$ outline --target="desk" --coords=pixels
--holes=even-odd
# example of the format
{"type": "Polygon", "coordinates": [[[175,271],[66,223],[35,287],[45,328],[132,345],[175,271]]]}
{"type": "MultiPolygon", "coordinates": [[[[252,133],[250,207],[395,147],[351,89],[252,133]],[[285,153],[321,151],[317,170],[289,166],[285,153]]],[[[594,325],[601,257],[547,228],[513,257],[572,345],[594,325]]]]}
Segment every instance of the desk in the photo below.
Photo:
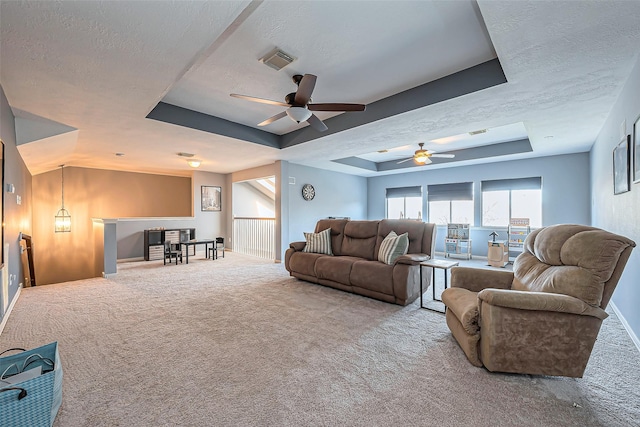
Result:
{"type": "Polygon", "coordinates": [[[443,313],[443,311],[437,310],[423,305],[423,267],[432,267],[432,292],[434,301],[442,301],[435,297],[435,292],[436,280],[435,273],[436,269],[442,269],[444,272],[444,289],[447,289],[448,286],[447,271],[453,267],[459,265],[459,262],[453,261],[432,259],[420,263],[420,307],[426,309],[438,312],[443,313]]]}
{"type": "MultiPolygon", "coordinates": [[[[210,243],[214,249],[216,240],[214,239],[194,239],[188,241],[182,242],[179,244],[186,246],[186,264],[190,263],[189,262],[189,246],[194,246],[194,256],[195,254],[195,246],[200,245],[205,245],[205,255],[209,254],[208,253],[208,246],[210,243]]],[[[215,250],[213,258],[215,260],[215,250]]]]}

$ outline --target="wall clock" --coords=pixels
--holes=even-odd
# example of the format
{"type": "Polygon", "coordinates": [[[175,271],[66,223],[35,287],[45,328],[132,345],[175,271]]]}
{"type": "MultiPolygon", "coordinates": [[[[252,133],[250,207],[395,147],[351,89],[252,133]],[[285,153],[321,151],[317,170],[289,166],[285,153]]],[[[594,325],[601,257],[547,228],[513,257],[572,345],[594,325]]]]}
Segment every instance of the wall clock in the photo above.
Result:
{"type": "Polygon", "coordinates": [[[314,187],[310,184],[304,184],[302,188],[302,196],[304,200],[308,201],[312,200],[315,196],[315,191],[314,187]]]}

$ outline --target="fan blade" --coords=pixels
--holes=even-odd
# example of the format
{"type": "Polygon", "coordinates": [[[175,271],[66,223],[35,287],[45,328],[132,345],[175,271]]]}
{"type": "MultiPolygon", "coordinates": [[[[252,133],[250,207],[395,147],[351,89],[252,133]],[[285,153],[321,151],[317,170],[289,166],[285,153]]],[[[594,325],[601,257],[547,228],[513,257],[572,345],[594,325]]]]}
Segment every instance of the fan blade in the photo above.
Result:
{"type": "Polygon", "coordinates": [[[273,116],[258,124],[258,126],[265,126],[271,123],[284,117],[286,117],[286,111],[281,112],[273,116]]]}
{"type": "Polygon", "coordinates": [[[366,108],[366,106],[361,104],[335,103],[320,103],[316,104],[308,104],[308,109],[312,111],[348,111],[364,111],[366,108]]]}
{"type": "Polygon", "coordinates": [[[230,96],[255,102],[261,103],[286,107],[288,107],[291,105],[281,102],[265,99],[237,94],[232,93],[230,96]]]}
{"type": "Polygon", "coordinates": [[[411,157],[404,160],[402,160],[398,162],[396,163],[399,164],[412,160],[413,160],[413,157],[411,157]]]}
{"type": "Polygon", "coordinates": [[[327,130],[328,128],[318,117],[312,114],[307,121],[311,126],[312,127],[318,131],[322,132],[327,130]]]}
{"type": "Polygon", "coordinates": [[[453,158],[456,156],[453,154],[436,154],[432,153],[430,156],[430,157],[445,158],[453,158]]]}
{"type": "Polygon", "coordinates": [[[307,105],[310,100],[313,91],[315,86],[317,77],[311,74],[305,74],[299,84],[294,100],[295,104],[300,105],[307,105]]]}

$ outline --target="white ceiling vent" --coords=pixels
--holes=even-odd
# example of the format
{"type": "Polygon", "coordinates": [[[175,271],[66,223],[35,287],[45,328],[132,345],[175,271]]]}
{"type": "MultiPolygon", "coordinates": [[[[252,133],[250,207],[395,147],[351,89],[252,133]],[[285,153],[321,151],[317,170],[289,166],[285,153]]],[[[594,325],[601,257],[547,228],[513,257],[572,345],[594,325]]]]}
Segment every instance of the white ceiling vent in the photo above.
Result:
{"type": "Polygon", "coordinates": [[[264,56],[258,60],[271,68],[278,70],[283,68],[297,59],[277,48],[275,48],[264,56]]]}

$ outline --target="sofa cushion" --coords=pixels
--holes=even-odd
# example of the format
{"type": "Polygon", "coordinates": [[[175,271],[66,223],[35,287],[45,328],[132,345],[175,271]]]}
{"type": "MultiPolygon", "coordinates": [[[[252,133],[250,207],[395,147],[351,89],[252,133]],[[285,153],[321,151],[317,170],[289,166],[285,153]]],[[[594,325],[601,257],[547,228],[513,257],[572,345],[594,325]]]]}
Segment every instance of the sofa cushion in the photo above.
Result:
{"type": "Polygon", "coordinates": [[[477,293],[463,288],[448,288],[443,291],[441,297],[448,310],[452,312],[459,321],[461,325],[468,334],[475,334],[479,332],[478,318],[479,314],[477,293]]]}
{"type": "Polygon", "coordinates": [[[377,261],[358,261],[353,264],[350,277],[350,282],[352,286],[367,289],[388,295],[394,295],[393,286],[393,273],[394,267],[377,261]]]}
{"type": "Polygon", "coordinates": [[[347,285],[351,285],[350,280],[350,275],[353,263],[362,259],[359,258],[344,256],[337,257],[324,257],[318,258],[315,267],[316,274],[318,279],[324,279],[329,280],[347,285]]]}
{"type": "Polygon", "coordinates": [[[342,244],[342,255],[354,256],[368,260],[377,260],[377,252],[374,252],[378,230],[379,221],[349,221],[344,228],[344,236],[342,244]]]}
{"type": "Polygon", "coordinates": [[[389,265],[393,265],[398,257],[407,253],[409,241],[407,232],[399,236],[393,231],[391,231],[382,242],[378,254],[378,261],[382,262],[389,265]]]}
{"type": "Polygon", "coordinates": [[[296,252],[290,255],[289,264],[290,272],[294,272],[302,274],[308,276],[316,276],[315,271],[315,265],[318,258],[323,257],[329,257],[328,255],[309,253],[300,252],[296,252]]]}
{"type": "Polygon", "coordinates": [[[316,253],[320,254],[333,255],[331,248],[331,229],[329,228],[325,230],[318,233],[304,233],[306,244],[302,252],[316,253]]]}
{"type": "Polygon", "coordinates": [[[514,262],[514,278],[512,289],[516,290],[558,293],[573,296],[593,306],[598,306],[602,303],[604,285],[611,277],[621,253],[634,242],[627,239],[592,227],[577,225],[563,225],[561,226],[551,226],[533,232],[526,238],[524,252],[514,262]]]}
{"type": "Polygon", "coordinates": [[[331,243],[332,251],[334,255],[342,255],[342,243],[344,236],[344,229],[349,220],[345,219],[322,219],[317,222],[315,229],[316,234],[317,233],[328,228],[331,228],[331,243]]]}
{"type": "Polygon", "coordinates": [[[407,232],[409,241],[408,253],[422,253],[431,255],[431,247],[434,241],[432,235],[434,228],[429,226],[434,224],[427,224],[421,221],[384,219],[380,221],[376,244],[375,253],[378,253],[381,243],[391,230],[400,235],[407,232]]]}

